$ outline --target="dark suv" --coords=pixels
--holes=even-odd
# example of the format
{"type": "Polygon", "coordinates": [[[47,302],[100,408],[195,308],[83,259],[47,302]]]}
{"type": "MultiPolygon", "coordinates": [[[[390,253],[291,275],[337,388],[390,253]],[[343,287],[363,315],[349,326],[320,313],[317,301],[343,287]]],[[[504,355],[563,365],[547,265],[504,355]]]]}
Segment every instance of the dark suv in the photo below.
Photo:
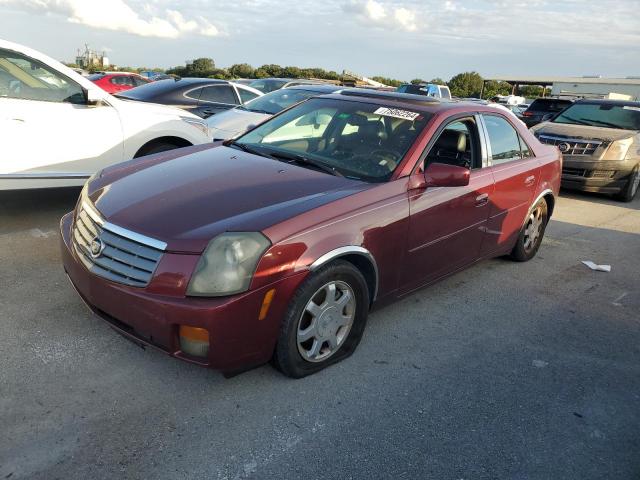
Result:
{"type": "Polygon", "coordinates": [[[535,125],[551,118],[571,105],[574,101],[566,99],[546,98],[535,99],[523,114],[521,118],[527,126],[530,128],[535,125]]]}
{"type": "Polygon", "coordinates": [[[640,183],[640,102],[605,100],[582,100],[576,102],[550,120],[530,129],[541,142],[557,146],[563,154],[562,186],[590,192],[614,193],[621,200],[629,202],[635,197],[640,183]]]}

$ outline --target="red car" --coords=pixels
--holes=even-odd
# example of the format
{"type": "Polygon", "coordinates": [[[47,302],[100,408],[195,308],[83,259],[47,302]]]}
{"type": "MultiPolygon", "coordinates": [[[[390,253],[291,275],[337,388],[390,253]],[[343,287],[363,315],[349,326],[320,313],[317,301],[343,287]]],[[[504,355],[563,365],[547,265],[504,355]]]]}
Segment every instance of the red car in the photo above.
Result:
{"type": "Polygon", "coordinates": [[[131,340],[161,349],[172,356],[232,374],[272,360],[285,375],[302,378],[350,355],[360,341],[370,308],[388,303],[486,258],[507,255],[518,261],[530,260],[538,250],[559,189],[562,157],[556,148],[541,144],[512,114],[486,106],[397,93],[349,90],[310,99],[281,113],[233,141],[169,151],[109,167],[88,181],[75,210],[61,219],[63,266],[81,297],[94,312],[131,340]]]}
{"type": "Polygon", "coordinates": [[[100,72],[88,76],[88,79],[100,87],[108,93],[113,94],[131,89],[151,82],[150,80],[138,74],[125,72],[100,72]]]}

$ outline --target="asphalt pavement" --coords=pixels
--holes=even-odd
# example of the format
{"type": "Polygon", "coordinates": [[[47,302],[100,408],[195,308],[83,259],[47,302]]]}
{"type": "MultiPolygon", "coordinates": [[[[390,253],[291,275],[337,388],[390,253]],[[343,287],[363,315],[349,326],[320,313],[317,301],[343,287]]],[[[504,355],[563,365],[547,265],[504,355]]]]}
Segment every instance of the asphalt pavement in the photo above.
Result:
{"type": "Polygon", "coordinates": [[[0,479],[452,479],[640,479],[640,197],[628,205],[601,196],[563,192],[537,258],[523,264],[502,259],[488,260],[372,314],[359,350],[347,360],[306,379],[289,380],[267,365],[227,380],[219,374],[131,344],[88,311],[67,282],[60,263],[58,221],[75,203],[79,189],[0,193],[0,479]],[[610,273],[592,271],[582,264],[582,259],[613,266],[610,273]]]}

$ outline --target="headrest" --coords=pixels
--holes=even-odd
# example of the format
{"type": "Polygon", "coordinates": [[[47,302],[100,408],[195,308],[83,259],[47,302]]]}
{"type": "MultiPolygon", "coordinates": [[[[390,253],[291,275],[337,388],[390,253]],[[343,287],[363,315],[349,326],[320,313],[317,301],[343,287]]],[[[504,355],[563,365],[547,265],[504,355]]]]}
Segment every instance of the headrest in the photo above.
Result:
{"type": "Polygon", "coordinates": [[[466,136],[463,132],[459,132],[454,130],[444,130],[439,138],[436,143],[436,146],[443,149],[451,151],[456,151],[461,153],[466,151],[466,136]]]}

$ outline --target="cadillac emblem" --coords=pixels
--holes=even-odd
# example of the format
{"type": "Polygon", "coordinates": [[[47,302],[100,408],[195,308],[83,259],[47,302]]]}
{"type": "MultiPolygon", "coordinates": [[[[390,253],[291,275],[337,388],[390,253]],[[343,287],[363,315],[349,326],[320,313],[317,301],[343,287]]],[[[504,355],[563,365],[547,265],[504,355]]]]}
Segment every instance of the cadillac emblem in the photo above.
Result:
{"type": "Polygon", "coordinates": [[[569,151],[571,147],[571,146],[569,143],[565,142],[558,144],[558,150],[559,148],[560,152],[565,153],[569,151]]]}
{"type": "Polygon", "coordinates": [[[98,258],[102,253],[105,247],[105,245],[99,237],[95,237],[91,242],[89,246],[89,251],[92,257],[94,258],[98,258]]]}

